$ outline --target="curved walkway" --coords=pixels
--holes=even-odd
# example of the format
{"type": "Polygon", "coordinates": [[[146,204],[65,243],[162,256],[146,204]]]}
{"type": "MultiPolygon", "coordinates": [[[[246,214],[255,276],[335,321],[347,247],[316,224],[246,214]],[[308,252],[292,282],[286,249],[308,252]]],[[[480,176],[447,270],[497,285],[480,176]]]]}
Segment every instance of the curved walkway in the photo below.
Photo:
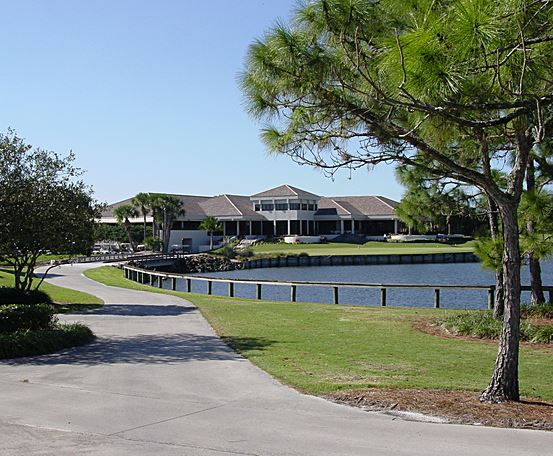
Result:
{"type": "Polygon", "coordinates": [[[187,455],[341,455],[449,455],[549,455],[553,446],[553,433],[403,421],[384,414],[365,412],[301,394],[280,384],[229,349],[214,333],[191,303],[176,297],[104,286],[82,276],[82,270],[96,265],[74,265],[55,270],[48,280],[52,283],[92,293],[107,302],[104,308],[63,317],[67,320],[85,321],[99,337],[93,344],[52,355],[0,362],[0,454],[5,455],[187,455]]]}

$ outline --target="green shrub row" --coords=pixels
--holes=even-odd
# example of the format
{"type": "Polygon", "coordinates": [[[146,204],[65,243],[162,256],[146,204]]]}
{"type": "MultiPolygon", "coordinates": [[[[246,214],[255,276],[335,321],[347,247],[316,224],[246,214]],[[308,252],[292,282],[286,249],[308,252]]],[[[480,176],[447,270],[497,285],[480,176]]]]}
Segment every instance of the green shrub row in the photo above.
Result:
{"type": "Polygon", "coordinates": [[[48,294],[40,290],[33,290],[25,291],[9,287],[0,287],[0,305],[5,304],[52,304],[53,302],[48,294]]]}
{"type": "Polygon", "coordinates": [[[525,305],[521,307],[521,314],[525,317],[531,317],[546,318],[553,319],[553,303],[541,303],[539,304],[525,305]]]}
{"type": "MultiPolygon", "coordinates": [[[[455,334],[490,339],[498,339],[501,331],[501,321],[494,319],[491,312],[475,311],[450,315],[440,321],[441,326],[455,334]]],[[[553,342],[553,325],[536,325],[524,320],[521,323],[521,340],[536,343],[549,343],[553,342]]]]}
{"type": "Polygon", "coordinates": [[[0,305],[0,332],[14,332],[22,330],[35,330],[46,329],[52,326],[58,320],[55,316],[55,310],[53,306],[49,304],[10,304],[8,305],[0,305]]]}
{"type": "Polygon", "coordinates": [[[66,348],[83,345],[94,339],[94,335],[89,328],[81,324],[61,324],[53,326],[52,328],[33,331],[20,331],[12,333],[0,333],[0,359],[12,358],[48,354],[66,348]]]}

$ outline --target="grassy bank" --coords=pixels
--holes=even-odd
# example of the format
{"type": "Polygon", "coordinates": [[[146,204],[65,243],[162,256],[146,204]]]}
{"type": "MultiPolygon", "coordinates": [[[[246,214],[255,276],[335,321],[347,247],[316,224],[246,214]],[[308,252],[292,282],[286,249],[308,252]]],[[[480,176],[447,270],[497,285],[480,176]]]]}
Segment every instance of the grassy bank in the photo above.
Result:
{"type": "Polygon", "coordinates": [[[469,252],[473,252],[473,242],[471,241],[462,244],[452,245],[434,242],[393,243],[377,242],[368,242],[363,245],[343,243],[309,244],[262,243],[253,247],[252,250],[255,255],[280,254],[294,254],[305,253],[309,255],[369,255],[392,254],[419,254],[438,253],[469,252]]]}
{"type": "MultiPolygon", "coordinates": [[[[56,304],[61,304],[62,306],[61,310],[69,310],[73,308],[94,307],[104,304],[102,300],[90,294],[53,285],[44,281],[40,288],[40,289],[48,294],[56,304]]],[[[14,285],[13,271],[8,268],[0,268],[0,286],[13,287],[14,285]]],[[[53,269],[51,273],[55,273],[55,269],[53,269]]]]}
{"type": "MultiPolygon", "coordinates": [[[[342,390],[373,387],[408,388],[428,388],[479,391],[485,388],[491,375],[497,348],[496,342],[453,339],[430,335],[414,329],[416,323],[430,318],[443,317],[453,311],[428,309],[350,307],[316,304],[261,301],[199,295],[155,289],[125,279],[121,270],[111,267],[101,267],[84,273],[90,278],[106,284],[181,296],[196,304],[213,327],[230,345],[254,363],[280,380],[303,391],[314,394],[326,394],[342,390]]],[[[520,374],[521,392],[524,396],[553,400],[553,350],[548,348],[535,348],[524,346],[521,351],[520,374]]]]}

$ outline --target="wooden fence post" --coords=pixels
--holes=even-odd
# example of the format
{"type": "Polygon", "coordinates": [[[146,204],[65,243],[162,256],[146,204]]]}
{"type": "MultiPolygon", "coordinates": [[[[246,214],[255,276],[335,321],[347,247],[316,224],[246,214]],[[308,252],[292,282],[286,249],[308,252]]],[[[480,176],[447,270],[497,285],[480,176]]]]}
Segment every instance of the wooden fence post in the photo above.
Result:
{"type": "Polygon", "coordinates": [[[386,303],[387,297],[387,289],[385,288],[381,288],[380,299],[382,308],[383,307],[384,307],[388,304],[386,303]]]}
{"type": "Polygon", "coordinates": [[[333,288],[333,303],[335,304],[339,304],[339,287],[335,286],[333,288]]]}
{"type": "Polygon", "coordinates": [[[296,302],[296,285],[291,285],[291,296],[290,298],[291,302],[296,302]]]}
{"type": "Polygon", "coordinates": [[[434,306],[436,309],[440,308],[440,289],[435,289],[434,292],[434,306]]]}
{"type": "Polygon", "coordinates": [[[256,299],[261,300],[262,298],[262,284],[256,284],[256,299]]]}

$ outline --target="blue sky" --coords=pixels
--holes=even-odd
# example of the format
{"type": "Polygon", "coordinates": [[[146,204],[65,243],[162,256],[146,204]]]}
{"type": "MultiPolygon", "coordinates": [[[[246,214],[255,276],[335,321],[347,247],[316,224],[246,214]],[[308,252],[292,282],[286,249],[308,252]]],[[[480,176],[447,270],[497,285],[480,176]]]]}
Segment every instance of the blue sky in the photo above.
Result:
{"type": "Polygon", "coordinates": [[[279,19],[287,20],[295,4],[295,0],[149,0],[47,0],[0,0],[3,19],[0,31],[0,54],[2,58],[0,131],[12,127],[31,144],[63,153],[73,150],[77,156],[77,164],[86,171],[85,180],[92,185],[98,200],[112,202],[146,191],[207,195],[226,193],[251,194],[286,183],[323,195],[377,194],[399,199],[403,190],[395,181],[392,167],[383,165],[371,171],[355,171],[350,181],[348,172],[340,173],[333,182],[314,169],[296,164],[285,156],[268,156],[259,138],[260,125],[246,114],[237,81],[249,44],[259,37],[279,19]]]}

